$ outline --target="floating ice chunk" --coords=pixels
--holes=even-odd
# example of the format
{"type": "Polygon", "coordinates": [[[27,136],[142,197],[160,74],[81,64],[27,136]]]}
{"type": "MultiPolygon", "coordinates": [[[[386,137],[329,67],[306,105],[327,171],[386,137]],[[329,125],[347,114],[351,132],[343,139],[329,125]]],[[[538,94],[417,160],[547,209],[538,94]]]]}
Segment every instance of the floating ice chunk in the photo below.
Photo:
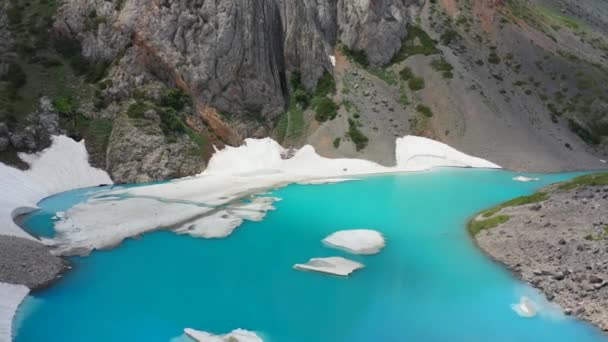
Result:
{"type": "Polygon", "coordinates": [[[357,229],[355,230],[345,230],[336,232],[327,237],[323,241],[323,243],[331,247],[342,249],[354,254],[364,254],[366,255],[378,253],[385,245],[385,240],[382,234],[378,231],[366,229],[357,229]]]}
{"type": "Polygon", "coordinates": [[[189,328],[184,329],[184,333],[191,338],[198,342],[263,342],[263,340],[253,332],[241,329],[237,329],[227,334],[223,335],[214,335],[207,332],[199,331],[189,328]]]}
{"type": "Polygon", "coordinates": [[[347,259],[340,257],[329,257],[325,258],[313,258],[304,264],[295,264],[294,268],[298,270],[313,271],[343,276],[347,276],[357,270],[364,268],[363,264],[347,259]]]}
{"type": "Polygon", "coordinates": [[[513,304],[511,304],[511,308],[519,315],[527,318],[534,317],[537,313],[537,309],[535,304],[528,297],[524,296],[522,296],[519,303],[513,304]]]}
{"type": "Polygon", "coordinates": [[[13,284],[0,283],[0,341],[12,341],[12,327],[14,315],[19,305],[29,292],[29,290],[26,286],[20,285],[11,285],[13,284]]]}
{"type": "Polygon", "coordinates": [[[533,178],[522,176],[516,176],[518,177],[514,177],[513,180],[521,182],[527,182],[538,181],[541,179],[539,178],[533,178]]]}
{"type": "Polygon", "coordinates": [[[256,197],[249,203],[245,203],[231,206],[224,210],[221,210],[191,222],[185,224],[174,230],[179,234],[187,234],[194,237],[207,238],[223,238],[228,236],[246,220],[257,222],[261,221],[265,216],[267,211],[275,209],[273,205],[274,202],[281,199],[273,197],[256,197]]]}
{"type": "Polygon", "coordinates": [[[607,161],[602,159],[600,159],[600,162],[605,163],[607,163],[607,161]]]}

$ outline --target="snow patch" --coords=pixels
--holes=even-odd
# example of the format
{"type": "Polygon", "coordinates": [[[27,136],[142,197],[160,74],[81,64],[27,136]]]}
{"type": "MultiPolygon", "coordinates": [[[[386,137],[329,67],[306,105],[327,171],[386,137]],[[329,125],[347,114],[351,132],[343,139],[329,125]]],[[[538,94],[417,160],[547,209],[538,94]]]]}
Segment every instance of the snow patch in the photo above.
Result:
{"type": "Polygon", "coordinates": [[[336,60],[335,56],[331,55],[329,55],[329,58],[332,65],[334,68],[336,65],[336,60]]]}
{"type": "Polygon", "coordinates": [[[378,231],[366,229],[357,229],[355,230],[345,230],[336,232],[327,237],[323,241],[323,243],[331,247],[342,249],[354,254],[361,254],[366,255],[377,254],[385,245],[385,240],[382,234],[378,231]]]}
{"type": "Polygon", "coordinates": [[[294,265],[294,269],[305,271],[312,271],[342,276],[347,276],[357,270],[364,268],[364,265],[360,263],[341,257],[328,257],[324,258],[312,258],[307,263],[294,265]]]}
{"type": "Polygon", "coordinates": [[[15,285],[3,283],[0,282],[0,341],[12,341],[12,326],[15,313],[19,305],[28,294],[29,290],[26,286],[20,285],[15,285]]]}
{"type": "Polygon", "coordinates": [[[223,335],[214,335],[210,333],[201,331],[193,330],[195,329],[185,328],[184,333],[191,338],[198,342],[263,342],[263,340],[253,332],[241,329],[237,329],[227,334],[223,335]]]}
{"type": "Polygon", "coordinates": [[[0,234],[31,238],[31,236],[23,231],[14,223],[13,218],[18,215],[35,209],[39,201],[51,195],[73,189],[96,186],[102,184],[112,184],[111,178],[104,171],[90,166],[88,162],[88,155],[83,141],[77,142],[65,136],[54,136],[50,147],[36,154],[19,154],[20,158],[30,166],[29,170],[23,171],[0,163],[0,191],[2,195],[0,199],[0,234]]]}

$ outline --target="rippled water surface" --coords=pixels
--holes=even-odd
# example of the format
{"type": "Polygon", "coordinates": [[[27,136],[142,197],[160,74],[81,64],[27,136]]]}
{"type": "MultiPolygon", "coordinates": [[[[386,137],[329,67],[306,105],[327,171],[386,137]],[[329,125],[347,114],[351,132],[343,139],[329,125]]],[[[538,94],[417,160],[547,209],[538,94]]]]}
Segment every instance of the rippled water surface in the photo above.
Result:
{"type": "MultiPolygon", "coordinates": [[[[272,192],[282,199],[262,222],[243,224],[231,237],[220,240],[203,240],[161,231],[149,234],[138,240],[129,240],[114,250],[94,252],[89,258],[73,258],[74,269],[52,288],[34,294],[22,306],[17,319],[17,342],[171,341],[187,327],[221,334],[239,328],[256,331],[268,341],[290,342],[335,341],[464,341],[604,341],[608,339],[593,327],[564,317],[548,308],[534,318],[521,318],[509,307],[524,295],[537,299],[535,293],[477,250],[464,228],[466,220],[477,211],[511,198],[530,193],[542,185],[570,178],[573,174],[541,175],[541,182],[524,183],[513,181],[514,173],[488,170],[443,169],[430,172],[368,177],[361,181],[319,186],[294,185],[272,192]],[[322,246],[321,240],[333,231],[351,228],[370,228],[380,230],[387,237],[387,247],[376,256],[354,256],[322,246]],[[364,263],[367,267],[348,278],[294,271],[293,264],[324,256],[344,256],[364,263]]],[[[43,217],[33,215],[28,222],[30,228],[52,233],[52,215],[86,198],[87,191],[62,193],[40,203],[48,215],[43,217]]]]}

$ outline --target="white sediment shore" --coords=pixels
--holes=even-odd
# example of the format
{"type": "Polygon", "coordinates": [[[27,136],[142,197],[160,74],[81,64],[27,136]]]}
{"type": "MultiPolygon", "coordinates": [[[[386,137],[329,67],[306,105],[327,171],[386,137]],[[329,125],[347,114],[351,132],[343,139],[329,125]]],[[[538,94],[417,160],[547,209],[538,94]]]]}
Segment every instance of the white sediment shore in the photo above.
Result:
{"type": "Polygon", "coordinates": [[[325,258],[312,258],[307,263],[294,265],[294,269],[305,271],[312,271],[342,276],[347,276],[351,274],[355,271],[364,268],[364,265],[360,263],[341,257],[327,257],[325,258]]]}
{"type": "Polygon", "coordinates": [[[239,147],[228,147],[214,154],[205,172],[197,176],[180,179],[167,183],[128,189],[122,189],[105,193],[77,206],[66,212],[65,217],[56,224],[57,237],[54,242],[62,252],[69,254],[71,250],[92,250],[116,245],[126,238],[160,228],[172,229],[199,237],[225,237],[245,220],[262,220],[266,211],[273,209],[272,203],[275,199],[255,200],[250,203],[235,202],[237,199],[291,183],[313,184],[338,182],[342,178],[352,179],[356,176],[381,173],[419,171],[441,166],[495,168],[500,167],[484,160],[463,154],[444,144],[425,138],[408,136],[397,139],[396,157],[398,164],[394,167],[385,167],[369,161],[354,159],[330,159],[319,156],[311,146],[305,146],[288,159],[282,159],[288,152],[272,139],[247,139],[244,145],[239,147]]]}
{"type": "Polygon", "coordinates": [[[0,283],[0,341],[7,342],[12,341],[12,326],[14,315],[19,305],[28,294],[30,290],[25,286],[0,283]]]}
{"type": "Polygon", "coordinates": [[[223,335],[213,335],[213,334],[188,328],[184,329],[184,333],[191,338],[198,342],[263,342],[263,340],[253,332],[241,329],[237,329],[227,334],[223,335]]]}
{"type": "Polygon", "coordinates": [[[381,249],[385,247],[385,240],[382,234],[378,231],[367,229],[355,229],[353,230],[346,230],[338,231],[330,235],[323,240],[323,243],[328,246],[344,250],[350,253],[367,255],[379,253],[381,249]]]}

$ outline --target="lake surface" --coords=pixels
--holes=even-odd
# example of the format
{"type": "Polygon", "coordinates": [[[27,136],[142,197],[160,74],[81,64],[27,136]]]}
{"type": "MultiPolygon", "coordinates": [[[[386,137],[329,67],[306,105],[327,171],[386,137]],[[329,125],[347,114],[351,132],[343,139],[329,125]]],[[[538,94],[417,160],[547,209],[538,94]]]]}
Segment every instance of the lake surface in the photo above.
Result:
{"type": "MultiPolygon", "coordinates": [[[[52,288],[34,293],[22,306],[16,322],[16,342],[187,341],[181,334],[186,327],[223,334],[238,328],[255,331],[270,342],[473,341],[608,341],[597,329],[548,309],[532,319],[520,317],[509,307],[524,295],[540,301],[535,291],[512,277],[504,268],[494,263],[477,249],[465,229],[465,222],[477,211],[517,196],[528,194],[543,185],[571,178],[574,174],[542,175],[539,182],[524,183],[511,180],[517,174],[505,171],[464,169],[443,169],[430,172],[367,177],[362,181],[316,186],[294,185],[273,191],[272,195],[283,198],[262,222],[247,222],[226,239],[208,241],[161,231],[148,234],[137,240],[129,240],[114,250],[94,252],[90,257],[71,259],[74,269],[52,288]],[[367,228],[380,230],[387,238],[387,246],[379,255],[355,256],[323,246],[321,240],[335,230],[367,228]],[[343,256],[364,263],[367,267],[347,278],[297,271],[291,267],[312,257],[343,256]]],[[[61,194],[41,202],[41,207],[48,212],[44,217],[32,215],[26,224],[47,234],[52,233],[52,216],[85,199],[89,190],[61,194]]]]}

